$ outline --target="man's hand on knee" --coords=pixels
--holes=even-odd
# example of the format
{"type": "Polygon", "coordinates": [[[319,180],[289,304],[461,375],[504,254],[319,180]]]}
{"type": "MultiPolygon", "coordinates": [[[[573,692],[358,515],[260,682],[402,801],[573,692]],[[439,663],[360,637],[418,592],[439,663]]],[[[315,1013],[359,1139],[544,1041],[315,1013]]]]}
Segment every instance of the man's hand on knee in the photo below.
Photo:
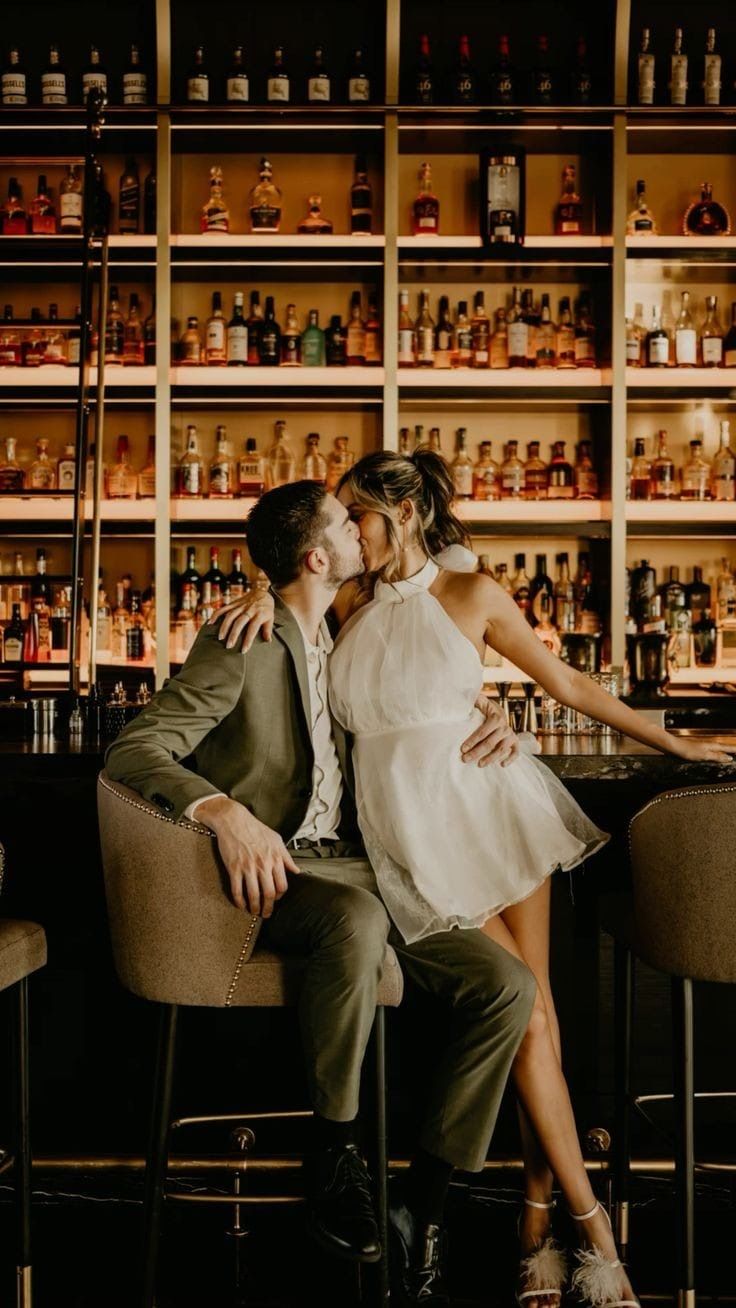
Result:
{"type": "Polygon", "coordinates": [[[226,797],[218,796],[202,802],[197,808],[197,821],[210,828],[217,837],[219,851],[230,880],[232,898],[237,907],[265,918],[271,917],[275,903],[288,889],[287,872],[300,873],[298,868],[280,835],[257,819],[243,805],[226,797]]]}

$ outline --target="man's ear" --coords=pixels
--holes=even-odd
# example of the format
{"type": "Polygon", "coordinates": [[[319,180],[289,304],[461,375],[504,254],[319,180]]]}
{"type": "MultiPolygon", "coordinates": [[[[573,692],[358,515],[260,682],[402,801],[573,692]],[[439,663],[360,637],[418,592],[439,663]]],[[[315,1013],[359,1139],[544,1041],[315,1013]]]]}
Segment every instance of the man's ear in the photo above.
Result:
{"type": "Polygon", "coordinates": [[[320,546],[317,546],[307,552],[304,558],[304,569],[311,574],[316,575],[322,575],[329,565],[329,561],[325,552],[320,546]]]}

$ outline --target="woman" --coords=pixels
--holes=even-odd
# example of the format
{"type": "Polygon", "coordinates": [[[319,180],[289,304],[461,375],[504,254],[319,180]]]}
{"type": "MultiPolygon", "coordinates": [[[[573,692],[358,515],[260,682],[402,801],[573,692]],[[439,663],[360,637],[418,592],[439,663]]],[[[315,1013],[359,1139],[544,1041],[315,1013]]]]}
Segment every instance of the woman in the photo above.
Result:
{"type": "MultiPolygon", "coordinates": [[[[520,1103],[525,1166],[525,1198],[520,1220],[521,1263],[518,1299],[524,1308],[558,1308],[567,1274],[562,1254],[551,1237],[552,1186],[555,1178],[579,1230],[581,1244],[572,1283],[588,1303],[607,1306],[637,1303],[618,1256],[606,1213],[595,1200],[584,1165],[560,1058],[560,1038],[548,974],[550,873],[576,865],[607,841],[548,768],[524,753],[509,768],[464,768],[459,748],[475,718],[485,645],[492,646],[557,699],[648,744],[687,758],[730,762],[726,751],[683,741],[648,723],[548,651],[507,594],[489,576],[443,568],[442,551],[467,539],[452,511],[453,484],[442,456],[419,448],[410,459],[387,451],[365,457],[344,477],[337,494],[359,526],[366,574],[340,590],[334,608],[340,631],[329,665],[332,712],[351,734],[360,829],[388,911],[407,941],[453,926],[481,928],[532,969],[538,984],[535,1012],[513,1068],[520,1103]]],[[[231,644],[255,611],[247,643],[271,616],[269,598],[243,617],[241,605],[224,620],[221,636],[231,644]]]]}

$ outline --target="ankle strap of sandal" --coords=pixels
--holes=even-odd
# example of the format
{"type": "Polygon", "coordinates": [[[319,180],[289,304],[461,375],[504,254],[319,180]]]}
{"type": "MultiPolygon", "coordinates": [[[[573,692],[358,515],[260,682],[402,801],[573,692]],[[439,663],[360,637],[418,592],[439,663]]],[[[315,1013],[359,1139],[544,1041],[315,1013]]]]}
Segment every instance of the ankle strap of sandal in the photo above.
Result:
{"type": "Polygon", "coordinates": [[[569,1214],[572,1219],[576,1221],[584,1221],[589,1219],[597,1213],[601,1207],[600,1203],[596,1201],[596,1205],[587,1212],[582,1214],[578,1214],[570,1212],[569,1214]]]}
{"type": "Polygon", "coordinates": [[[547,1211],[556,1207],[556,1201],[542,1202],[532,1200],[524,1196],[523,1201],[524,1205],[534,1209],[547,1211]]]}

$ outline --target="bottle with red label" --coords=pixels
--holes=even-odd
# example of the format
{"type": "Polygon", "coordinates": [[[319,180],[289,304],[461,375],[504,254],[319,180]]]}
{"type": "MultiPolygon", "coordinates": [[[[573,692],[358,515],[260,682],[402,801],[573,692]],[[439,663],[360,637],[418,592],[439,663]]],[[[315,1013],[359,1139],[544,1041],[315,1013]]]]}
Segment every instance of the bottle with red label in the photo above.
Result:
{"type": "Polygon", "coordinates": [[[440,203],[438,198],[432,190],[431,165],[425,161],[421,166],[419,174],[419,190],[412,207],[412,230],[414,235],[437,235],[439,231],[439,223],[440,203]]]}

